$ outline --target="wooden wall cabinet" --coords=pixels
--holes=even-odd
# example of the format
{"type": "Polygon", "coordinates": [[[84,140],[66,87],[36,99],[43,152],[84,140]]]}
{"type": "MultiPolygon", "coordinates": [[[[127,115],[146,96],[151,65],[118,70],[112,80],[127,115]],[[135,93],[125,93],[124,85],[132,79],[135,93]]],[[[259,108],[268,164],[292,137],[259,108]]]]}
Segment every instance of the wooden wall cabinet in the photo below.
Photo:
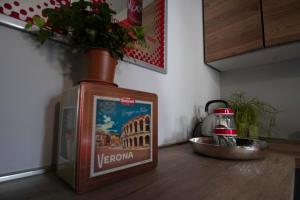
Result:
{"type": "Polygon", "coordinates": [[[262,9],[264,25],[265,43],[266,47],[269,47],[275,45],[281,44],[298,40],[300,40],[300,0],[262,0],[262,9]]]}
{"type": "Polygon", "coordinates": [[[246,0],[203,0],[203,21],[204,35],[205,57],[205,63],[221,71],[224,71],[239,68],[267,64],[295,59],[299,59],[300,57],[296,52],[300,52],[300,0],[246,0]]]}
{"type": "Polygon", "coordinates": [[[260,0],[219,0],[204,0],[203,4],[204,10],[204,24],[205,46],[205,61],[209,62],[243,53],[255,49],[263,48],[263,36],[261,14],[260,0]]]}

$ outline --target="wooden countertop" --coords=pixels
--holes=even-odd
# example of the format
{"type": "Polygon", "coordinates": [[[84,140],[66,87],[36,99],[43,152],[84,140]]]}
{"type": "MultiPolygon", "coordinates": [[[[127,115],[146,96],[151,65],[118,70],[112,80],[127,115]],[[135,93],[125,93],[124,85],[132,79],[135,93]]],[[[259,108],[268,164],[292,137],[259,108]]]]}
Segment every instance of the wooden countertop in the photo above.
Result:
{"type": "Polygon", "coordinates": [[[266,140],[269,144],[269,150],[275,152],[277,152],[293,156],[295,159],[296,164],[296,168],[299,168],[300,170],[300,141],[287,140],[281,139],[263,138],[263,140],[266,140]]]}
{"type": "Polygon", "coordinates": [[[271,152],[267,152],[265,160],[245,161],[234,161],[214,159],[198,155],[193,152],[190,144],[185,144],[159,149],[159,161],[157,169],[147,173],[109,185],[82,195],[76,194],[52,173],[4,183],[0,185],[0,199],[8,200],[13,199],[53,199],[57,200],[61,199],[65,200],[69,199],[90,200],[96,199],[111,200],[119,199],[136,200],[153,200],[157,199],[162,200],[166,199],[187,200],[247,200],[285,200],[292,199],[295,166],[295,162],[293,157],[287,155],[271,152]]]}

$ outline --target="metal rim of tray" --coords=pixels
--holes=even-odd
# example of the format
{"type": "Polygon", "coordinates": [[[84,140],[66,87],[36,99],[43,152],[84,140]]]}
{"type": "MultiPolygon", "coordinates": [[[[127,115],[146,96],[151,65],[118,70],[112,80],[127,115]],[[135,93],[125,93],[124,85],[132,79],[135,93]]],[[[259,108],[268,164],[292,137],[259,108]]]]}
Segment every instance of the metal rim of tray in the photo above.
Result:
{"type": "MultiPolygon", "coordinates": [[[[265,153],[264,150],[267,146],[265,142],[258,140],[252,140],[253,141],[253,145],[249,146],[243,146],[227,147],[211,143],[213,142],[213,138],[211,137],[199,137],[197,138],[192,138],[189,140],[192,144],[193,148],[195,152],[200,154],[212,157],[225,159],[240,160],[246,160],[259,159],[264,158],[265,153]]],[[[242,139],[244,140],[248,140],[250,141],[251,139],[242,139]]]]}

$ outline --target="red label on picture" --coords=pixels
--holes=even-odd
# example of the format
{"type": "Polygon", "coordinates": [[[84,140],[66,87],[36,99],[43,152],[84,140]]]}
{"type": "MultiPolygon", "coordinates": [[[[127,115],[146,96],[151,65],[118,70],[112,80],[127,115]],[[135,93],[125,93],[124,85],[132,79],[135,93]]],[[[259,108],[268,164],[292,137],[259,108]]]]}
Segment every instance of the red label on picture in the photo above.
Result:
{"type": "Polygon", "coordinates": [[[135,99],[134,99],[127,97],[122,97],[120,100],[122,105],[130,105],[135,104],[135,99]]]}

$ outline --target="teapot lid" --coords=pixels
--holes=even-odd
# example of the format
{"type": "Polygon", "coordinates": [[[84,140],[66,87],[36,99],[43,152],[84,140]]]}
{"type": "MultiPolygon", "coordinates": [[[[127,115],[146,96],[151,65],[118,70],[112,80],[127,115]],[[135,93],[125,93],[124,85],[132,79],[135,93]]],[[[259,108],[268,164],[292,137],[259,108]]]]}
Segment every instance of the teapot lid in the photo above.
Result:
{"type": "Polygon", "coordinates": [[[229,108],[217,108],[213,110],[213,113],[218,114],[223,114],[234,115],[234,110],[229,108]]]}

